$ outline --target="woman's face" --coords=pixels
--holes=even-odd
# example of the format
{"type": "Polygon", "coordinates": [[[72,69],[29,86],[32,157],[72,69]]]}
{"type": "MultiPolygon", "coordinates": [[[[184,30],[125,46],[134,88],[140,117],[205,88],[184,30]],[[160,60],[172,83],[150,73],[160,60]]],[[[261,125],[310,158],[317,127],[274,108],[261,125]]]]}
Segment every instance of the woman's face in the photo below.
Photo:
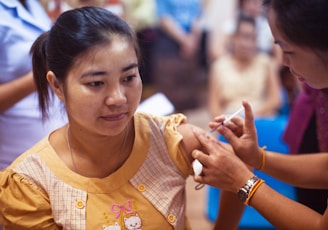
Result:
{"type": "Polygon", "coordinates": [[[316,52],[313,50],[306,47],[302,47],[295,45],[286,39],[280,32],[276,25],[276,15],[273,9],[269,9],[269,22],[272,33],[276,43],[281,47],[283,55],[283,64],[290,68],[291,73],[302,82],[306,82],[308,84],[312,87],[317,89],[328,88],[328,54],[323,52],[316,52]]]}
{"type": "Polygon", "coordinates": [[[254,55],[256,52],[257,47],[256,38],[256,30],[255,26],[251,23],[242,21],[237,29],[237,30],[233,37],[233,45],[234,55],[238,58],[244,60],[249,60],[254,57],[254,55]]]}
{"type": "Polygon", "coordinates": [[[243,12],[247,15],[253,18],[255,18],[259,16],[263,11],[263,1],[261,0],[244,0],[242,7],[243,12]]]}
{"type": "Polygon", "coordinates": [[[89,131],[106,136],[113,136],[122,132],[127,124],[133,116],[137,108],[140,101],[142,89],[142,84],[138,68],[138,60],[134,49],[132,45],[122,38],[115,36],[111,43],[107,45],[96,47],[78,59],[73,65],[67,76],[65,83],[64,100],[71,126],[73,124],[81,130],[89,131]]]}

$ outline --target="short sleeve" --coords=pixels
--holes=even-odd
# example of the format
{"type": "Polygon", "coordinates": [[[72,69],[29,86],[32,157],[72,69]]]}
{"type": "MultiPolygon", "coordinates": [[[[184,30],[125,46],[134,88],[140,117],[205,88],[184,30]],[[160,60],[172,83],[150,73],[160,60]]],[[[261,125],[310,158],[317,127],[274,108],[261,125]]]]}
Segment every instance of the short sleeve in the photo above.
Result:
{"type": "Polygon", "coordinates": [[[3,171],[0,171],[0,223],[4,229],[21,229],[19,230],[28,229],[61,229],[61,227],[57,226],[53,219],[51,207],[49,199],[47,195],[43,190],[27,180],[27,179],[12,170],[7,169],[3,171]]]}
{"type": "Polygon", "coordinates": [[[186,116],[182,114],[175,114],[167,117],[167,119],[165,128],[165,132],[164,132],[169,152],[173,161],[174,161],[177,166],[186,177],[192,174],[192,171],[191,164],[188,158],[186,153],[183,149],[181,145],[183,137],[182,136],[178,131],[178,126],[186,122],[186,116]]]}

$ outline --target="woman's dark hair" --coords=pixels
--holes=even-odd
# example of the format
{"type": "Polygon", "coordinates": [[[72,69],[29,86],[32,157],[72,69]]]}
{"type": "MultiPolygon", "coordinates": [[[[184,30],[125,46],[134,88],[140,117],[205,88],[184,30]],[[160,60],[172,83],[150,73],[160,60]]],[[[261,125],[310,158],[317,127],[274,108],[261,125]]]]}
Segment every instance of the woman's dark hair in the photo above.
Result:
{"type": "Polygon", "coordinates": [[[238,9],[241,9],[244,3],[244,0],[239,0],[238,3],[238,9]]]}
{"type": "Polygon", "coordinates": [[[328,51],[328,0],[264,0],[264,4],[273,9],[276,15],[276,24],[278,28],[285,37],[286,39],[295,44],[307,47],[312,49],[324,51],[328,51]]]}
{"type": "Polygon", "coordinates": [[[134,46],[138,60],[140,53],[136,37],[134,32],[126,22],[106,9],[94,7],[84,7],[67,11],[60,15],[49,32],[43,33],[34,43],[31,48],[33,72],[39,99],[39,105],[43,119],[48,117],[48,110],[50,99],[49,86],[46,77],[47,72],[51,71],[55,74],[58,81],[64,82],[66,77],[76,58],[81,56],[94,47],[105,44],[109,44],[112,40],[114,36],[118,35],[124,38],[134,46]]]}
{"type": "Polygon", "coordinates": [[[248,16],[243,14],[239,14],[238,18],[237,19],[235,34],[236,33],[239,31],[240,27],[241,24],[245,22],[246,23],[248,23],[254,26],[255,27],[256,27],[256,23],[254,18],[248,16]]]}

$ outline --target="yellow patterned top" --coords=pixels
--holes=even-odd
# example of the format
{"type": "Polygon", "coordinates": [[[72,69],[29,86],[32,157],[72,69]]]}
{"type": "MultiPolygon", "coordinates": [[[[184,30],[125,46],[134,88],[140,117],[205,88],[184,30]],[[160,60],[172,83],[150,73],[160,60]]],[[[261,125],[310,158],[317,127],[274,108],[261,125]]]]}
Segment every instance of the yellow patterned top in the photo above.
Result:
{"type": "Polygon", "coordinates": [[[180,145],[182,137],[177,131],[177,127],[186,120],[182,114],[173,115],[166,117],[160,117],[137,113],[134,118],[135,128],[135,140],[131,154],[123,166],[114,173],[103,179],[83,177],[70,170],[60,159],[46,137],[22,155],[9,167],[0,173],[0,221],[4,229],[74,229],[78,230],[89,229],[117,230],[156,229],[190,229],[185,216],[185,180],[192,172],[190,163],[180,145]]]}

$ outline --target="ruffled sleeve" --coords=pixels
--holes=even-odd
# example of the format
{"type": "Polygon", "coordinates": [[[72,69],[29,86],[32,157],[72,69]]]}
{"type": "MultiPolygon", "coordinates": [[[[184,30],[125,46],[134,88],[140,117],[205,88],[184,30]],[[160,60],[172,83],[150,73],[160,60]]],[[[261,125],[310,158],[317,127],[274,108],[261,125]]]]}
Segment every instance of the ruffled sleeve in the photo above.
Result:
{"type": "Polygon", "coordinates": [[[32,183],[27,179],[10,169],[0,171],[0,223],[4,229],[21,229],[19,230],[28,229],[61,229],[61,227],[57,226],[53,218],[49,198],[43,190],[36,185],[32,183]]]}
{"type": "Polygon", "coordinates": [[[185,176],[186,177],[192,174],[192,169],[191,164],[187,156],[187,154],[184,150],[181,144],[182,142],[183,137],[178,131],[178,126],[186,122],[186,116],[182,114],[178,113],[180,114],[174,114],[167,117],[165,118],[167,119],[165,123],[164,133],[166,140],[169,152],[173,160],[177,166],[185,176]]]}

